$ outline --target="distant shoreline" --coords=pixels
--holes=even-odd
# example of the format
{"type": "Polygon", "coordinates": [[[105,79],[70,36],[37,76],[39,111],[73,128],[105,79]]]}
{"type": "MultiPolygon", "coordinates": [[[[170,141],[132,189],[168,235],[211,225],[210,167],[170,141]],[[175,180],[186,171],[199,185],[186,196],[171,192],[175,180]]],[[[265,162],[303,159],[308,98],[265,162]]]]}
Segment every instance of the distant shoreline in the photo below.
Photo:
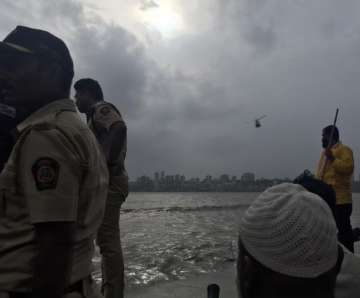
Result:
{"type": "MultiPolygon", "coordinates": [[[[247,179],[243,179],[243,177],[239,180],[236,176],[232,177],[228,175],[223,175],[218,178],[213,178],[209,175],[203,179],[197,178],[193,178],[186,180],[185,176],[175,175],[166,176],[159,178],[157,174],[154,180],[147,176],[138,177],[135,181],[129,181],[129,188],[131,192],[234,192],[245,193],[262,192],[272,186],[288,182],[292,182],[292,179],[288,178],[280,179],[276,178],[272,179],[263,179],[265,178],[255,179],[255,175],[249,173],[246,175],[253,175],[247,179]]],[[[360,181],[353,181],[352,188],[353,193],[360,193],[360,181]]]]}

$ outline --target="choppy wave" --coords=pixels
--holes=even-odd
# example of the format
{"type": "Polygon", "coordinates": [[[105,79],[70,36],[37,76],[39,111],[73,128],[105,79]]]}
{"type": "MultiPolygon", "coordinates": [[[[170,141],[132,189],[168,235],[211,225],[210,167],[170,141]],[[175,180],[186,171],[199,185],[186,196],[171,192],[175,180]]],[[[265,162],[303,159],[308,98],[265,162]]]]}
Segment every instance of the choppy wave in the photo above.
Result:
{"type": "MultiPolygon", "coordinates": [[[[185,279],[195,275],[222,270],[234,262],[237,251],[236,246],[238,234],[238,223],[241,215],[253,199],[256,194],[208,193],[140,193],[131,195],[122,207],[122,213],[120,226],[125,268],[126,282],[128,287],[138,287],[165,281],[185,279]]],[[[98,249],[93,260],[94,264],[93,276],[99,283],[101,275],[100,257],[98,249]]]]}
{"type": "Polygon", "coordinates": [[[192,207],[185,207],[177,206],[169,207],[147,208],[129,208],[121,209],[121,213],[133,213],[154,212],[195,212],[210,211],[229,210],[243,208],[249,204],[247,203],[239,203],[241,204],[229,205],[224,205],[220,206],[214,205],[208,205],[192,207]]]}
{"type": "MultiPolygon", "coordinates": [[[[157,282],[184,279],[190,276],[205,273],[217,271],[222,269],[229,264],[234,262],[236,258],[236,251],[234,247],[236,244],[229,241],[222,243],[205,243],[198,237],[196,242],[192,241],[179,245],[174,245],[170,243],[150,246],[139,244],[138,251],[144,251],[146,248],[151,250],[151,254],[128,254],[126,255],[134,257],[137,255],[136,262],[125,259],[126,264],[125,269],[126,281],[129,287],[153,284],[157,282]]],[[[99,285],[101,282],[100,260],[99,250],[93,259],[94,266],[96,269],[93,273],[93,277],[99,285]]]]}

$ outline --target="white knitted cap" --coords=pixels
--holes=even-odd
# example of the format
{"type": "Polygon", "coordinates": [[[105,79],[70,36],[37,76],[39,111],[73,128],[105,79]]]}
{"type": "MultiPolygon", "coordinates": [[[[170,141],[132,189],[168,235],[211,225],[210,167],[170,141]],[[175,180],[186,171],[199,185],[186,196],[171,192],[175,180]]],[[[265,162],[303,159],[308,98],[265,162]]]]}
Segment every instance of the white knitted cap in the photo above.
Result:
{"type": "Polygon", "coordinates": [[[311,278],[316,277],[326,272],[335,266],[338,254],[337,235],[337,228],[330,209],[324,201],[316,195],[305,190],[302,186],[289,183],[285,183],[270,188],[261,194],[251,205],[247,210],[240,223],[240,237],[245,248],[255,259],[266,267],[276,272],[295,277],[311,278]]]}

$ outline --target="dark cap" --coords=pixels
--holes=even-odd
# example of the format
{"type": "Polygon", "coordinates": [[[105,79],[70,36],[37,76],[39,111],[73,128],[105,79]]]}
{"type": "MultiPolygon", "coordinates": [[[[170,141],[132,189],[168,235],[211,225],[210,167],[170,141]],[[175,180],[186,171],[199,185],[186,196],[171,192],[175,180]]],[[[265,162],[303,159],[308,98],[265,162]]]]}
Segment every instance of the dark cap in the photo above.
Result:
{"type": "Polygon", "coordinates": [[[46,31],[31,28],[23,26],[17,26],[0,44],[0,56],[2,52],[8,52],[29,54],[33,54],[41,58],[56,61],[61,65],[64,72],[73,74],[73,62],[69,50],[63,41],[50,33],[46,31]]]}

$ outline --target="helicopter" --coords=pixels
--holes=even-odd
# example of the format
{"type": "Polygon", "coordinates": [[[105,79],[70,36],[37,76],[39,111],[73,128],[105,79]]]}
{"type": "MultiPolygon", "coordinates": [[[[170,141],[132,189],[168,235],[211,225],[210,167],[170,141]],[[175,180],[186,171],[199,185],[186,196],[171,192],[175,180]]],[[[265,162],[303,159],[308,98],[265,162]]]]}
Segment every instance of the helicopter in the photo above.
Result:
{"type": "Polygon", "coordinates": [[[261,122],[259,121],[266,117],[266,115],[262,115],[261,117],[255,119],[254,122],[255,127],[257,128],[261,127],[261,122]]]}

